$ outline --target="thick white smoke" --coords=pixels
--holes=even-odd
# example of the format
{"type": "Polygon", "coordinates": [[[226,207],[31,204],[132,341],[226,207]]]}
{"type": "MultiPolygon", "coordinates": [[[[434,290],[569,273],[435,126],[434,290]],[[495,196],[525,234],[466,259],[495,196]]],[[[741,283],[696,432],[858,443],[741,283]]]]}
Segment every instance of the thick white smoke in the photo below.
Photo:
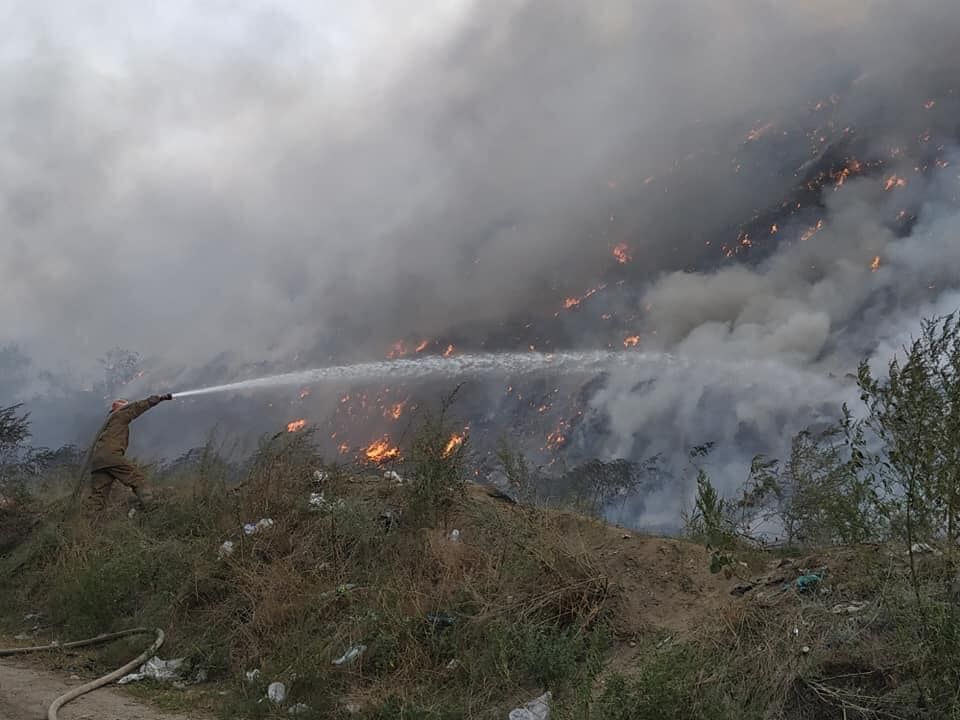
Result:
{"type": "MultiPolygon", "coordinates": [[[[617,372],[589,404],[609,432],[597,450],[606,456],[633,456],[714,440],[724,483],[737,481],[751,452],[774,449],[804,422],[828,417],[851,390],[845,376],[864,355],[883,361],[930,312],[951,310],[957,286],[955,117],[960,5],[946,0],[829,2],[624,0],[507,0],[420,4],[414,14],[408,2],[311,3],[282,0],[202,5],[183,1],[143,6],[111,0],[69,4],[40,1],[0,7],[0,130],[8,140],[0,148],[0,343],[16,342],[48,376],[26,393],[27,379],[1,383],[2,401],[57,391],[54,376],[86,384],[99,356],[116,344],[143,352],[157,376],[226,381],[254,362],[290,369],[380,359],[391,341],[408,333],[431,337],[466,327],[480,337],[512,321],[551,317],[564,296],[581,294],[610,269],[612,245],[627,241],[635,259],[621,271],[629,293],[595,301],[640,335],[642,350],[667,351],[691,360],[654,376],[647,370],[617,372]],[[720,245],[736,245],[738,228],[780,204],[804,183],[807,163],[839,138],[854,139],[886,163],[877,175],[849,178],[838,192],[829,188],[733,260],[724,260],[720,245]],[[890,223],[906,207],[919,218],[906,237],[898,237],[890,223]],[[935,157],[946,166],[927,176],[914,169],[935,157]],[[907,183],[885,192],[882,177],[895,174],[907,183]],[[798,238],[819,219],[824,224],[805,241],[798,238]]],[[[571,315],[563,330],[583,347],[598,337],[599,313],[571,315]]],[[[75,437],[81,424],[70,412],[49,412],[52,437],[75,437]]],[[[235,406],[194,419],[196,430],[215,419],[241,424],[245,411],[235,406]]]]}

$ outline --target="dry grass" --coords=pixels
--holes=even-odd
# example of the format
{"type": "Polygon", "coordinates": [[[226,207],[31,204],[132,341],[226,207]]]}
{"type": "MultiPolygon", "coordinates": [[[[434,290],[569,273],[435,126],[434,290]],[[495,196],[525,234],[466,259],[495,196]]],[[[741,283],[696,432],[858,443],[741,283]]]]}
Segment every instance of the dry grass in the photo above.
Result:
{"type": "MultiPolygon", "coordinates": [[[[906,591],[903,559],[877,547],[836,549],[780,569],[775,558],[754,556],[740,574],[757,579],[756,590],[736,599],[729,590],[744,579],[710,574],[706,550],[680,541],[637,536],[575,514],[510,505],[464,485],[445,503],[416,512],[424,493],[360,472],[329,468],[321,488],[315,485],[312,472],[322,466],[305,440],[283,437],[264,447],[242,486],[231,488],[199,471],[190,484],[162,490],[162,508],[153,516],[128,519],[121,510],[97,527],[81,519],[42,523],[2,563],[11,579],[0,592],[5,627],[15,629],[26,611],[44,611],[47,635],[74,637],[137,624],[155,624],[169,631],[166,655],[186,656],[230,689],[229,701],[217,700],[224,717],[286,716],[259,703],[268,680],[282,680],[290,689],[290,702],[307,702],[316,717],[347,717],[346,705],[355,703],[370,718],[502,718],[509,707],[549,688],[555,693],[557,718],[631,718],[774,719],[919,717],[916,700],[921,689],[931,708],[956,703],[952,669],[934,670],[933,658],[960,655],[949,647],[960,632],[941,590],[949,571],[931,559],[920,567],[940,641],[918,632],[918,617],[906,591]],[[804,567],[830,567],[822,592],[800,596],[789,584],[804,567]],[[368,647],[356,663],[338,668],[331,662],[356,642],[368,647]],[[833,606],[855,600],[869,600],[869,608],[850,615],[833,613],[833,606]],[[275,526],[251,536],[241,533],[241,525],[270,516],[275,526]],[[330,504],[324,511],[308,507],[309,493],[322,491],[330,504]],[[232,556],[218,560],[217,549],[228,538],[236,543],[232,556]],[[244,672],[259,667],[262,680],[247,684],[244,672]],[[384,521],[384,512],[402,513],[399,524],[384,521]],[[449,540],[453,527],[460,531],[461,543],[449,540]],[[914,678],[927,672],[922,689],[914,678]]],[[[60,665],[90,672],[112,663],[123,648],[58,658],[60,665]]],[[[450,477],[448,466],[433,469],[435,478],[450,477]]],[[[164,690],[165,704],[178,697],[164,690]]]]}

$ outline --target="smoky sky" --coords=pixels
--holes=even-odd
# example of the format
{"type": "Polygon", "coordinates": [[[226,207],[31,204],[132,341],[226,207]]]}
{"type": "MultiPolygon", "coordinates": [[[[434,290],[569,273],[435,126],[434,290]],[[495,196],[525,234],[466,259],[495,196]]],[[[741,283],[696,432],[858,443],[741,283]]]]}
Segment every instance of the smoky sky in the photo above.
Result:
{"type": "Polygon", "coordinates": [[[0,340],[20,345],[40,366],[83,379],[108,347],[134,348],[158,367],[198,367],[227,356],[231,364],[378,359],[392,340],[405,334],[438,335],[459,327],[494,328],[521,315],[552,314],[564,296],[585,292],[610,268],[612,246],[627,241],[634,259],[624,271],[635,294],[625,302],[644,347],[692,359],[648,384],[647,370],[613,376],[589,406],[610,421],[603,453],[622,457],[712,436],[734,445],[781,436],[850,392],[842,377],[864,356],[889,354],[928,312],[950,308],[958,260],[953,166],[935,179],[917,177],[911,153],[887,160],[883,172],[910,180],[890,193],[879,178],[854,177],[810,212],[787,219],[757,254],[725,259],[720,246],[737,241],[739,226],[783,201],[820,147],[797,128],[818,125],[817,102],[827,102],[834,133],[848,129],[879,155],[926,132],[943,163],[956,161],[952,86],[960,61],[955,45],[960,6],[947,0],[825,2],[665,0],[506,0],[448,3],[313,3],[166,3],[154,10],[110,0],[63,4],[41,1],[1,5],[0,146],[0,340]],[[886,223],[909,198],[917,222],[905,238],[886,223]],[[819,218],[824,227],[806,242],[789,242],[819,218]]]}

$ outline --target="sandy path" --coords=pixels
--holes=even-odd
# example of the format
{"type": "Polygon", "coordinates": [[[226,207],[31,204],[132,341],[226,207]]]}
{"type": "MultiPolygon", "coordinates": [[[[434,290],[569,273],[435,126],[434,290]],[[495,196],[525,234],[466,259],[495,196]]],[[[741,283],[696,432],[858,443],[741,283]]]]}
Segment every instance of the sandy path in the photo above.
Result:
{"type": "MultiPolygon", "coordinates": [[[[0,663],[0,720],[45,720],[47,708],[54,698],[85,681],[64,678],[54,673],[19,663],[5,660],[0,663]]],[[[181,715],[164,713],[143,705],[113,688],[106,687],[96,690],[70,703],[59,712],[60,720],[197,720],[195,716],[189,717],[181,715]]]]}

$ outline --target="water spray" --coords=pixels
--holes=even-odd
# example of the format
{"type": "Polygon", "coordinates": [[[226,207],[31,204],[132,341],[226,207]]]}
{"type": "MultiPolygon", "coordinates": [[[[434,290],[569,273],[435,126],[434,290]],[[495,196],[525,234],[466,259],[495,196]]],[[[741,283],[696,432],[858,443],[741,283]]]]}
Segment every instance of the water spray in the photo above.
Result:
{"type": "Polygon", "coordinates": [[[294,385],[303,385],[327,382],[347,382],[368,381],[382,378],[399,379],[413,379],[431,377],[490,376],[517,376],[546,372],[568,375],[593,375],[618,367],[672,363],[674,358],[663,353],[596,351],[572,352],[542,353],[538,352],[465,354],[451,357],[432,356],[333,366],[268,376],[174,393],[174,398],[180,398],[226,392],[236,392],[294,385]]]}

